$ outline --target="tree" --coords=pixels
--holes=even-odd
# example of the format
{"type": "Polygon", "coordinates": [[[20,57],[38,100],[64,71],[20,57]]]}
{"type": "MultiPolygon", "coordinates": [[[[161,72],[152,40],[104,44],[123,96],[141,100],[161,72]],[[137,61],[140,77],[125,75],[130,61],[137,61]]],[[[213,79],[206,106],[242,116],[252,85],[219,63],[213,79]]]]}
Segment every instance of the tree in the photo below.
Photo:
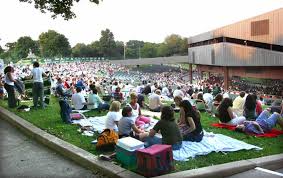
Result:
{"type": "Polygon", "coordinates": [[[72,49],[72,56],[75,57],[93,57],[97,56],[98,52],[99,51],[95,51],[97,50],[91,47],[93,46],[89,45],[85,45],[84,43],[79,43],[75,45],[72,49]]]}
{"type": "Polygon", "coordinates": [[[4,50],[1,46],[0,44],[0,56],[3,52],[4,54],[4,50]]]}
{"type": "Polygon", "coordinates": [[[181,52],[181,48],[183,41],[182,37],[179,35],[173,34],[171,35],[166,37],[165,39],[165,43],[168,47],[169,53],[169,55],[180,54],[181,52]]]}
{"type": "Polygon", "coordinates": [[[124,53],[124,43],[121,41],[117,41],[115,42],[116,44],[116,48],[114,54],[115,57],[121,59],[123,59],[124,53]]]}
{"type": "Polygon", "coordinates": [[[26,58],[28,55],[30,49],[35,55],[39,55],[39,47],[37,42],[31,39],[31,37],[27,36],[23,36],[25,37],[20,37],[17,41],[13,50],[14,55],[16,56],[18,60],[23,59],[21,58],[26,58]]]}
{"type": "Polygon", "coordinates": [[[99,41],[96,41],[92,42],[89,46],[91,47],[93,54],[93,56],[102,57],[103,56],[100,46],[100,42],[99,41]]]}
{"type": "MultiPolygon", "coordinates": [[[[56,19],[57,15],[61,15],[65,20],[68,20],[76,17],[75,13],[71,10],[72,7],[74,2],[78,3],[81,0],[19,0],[20,2],[33,3],[35,8],[40,10],[43,14],[44,13],[47,11],[51,12],[51,17],[56,19]]],[[[90,0],[88,1],[92,2],[96,4],[99,4],[99,1],[101,0],[90,0]]]]}
{"type": "Polygon", "coordinates": [[[104,57],[108,57],[110,58],[114,56],[114,53],[116,48],[116,44],[115,42],[113,33],[108,29],[104,30],[102,30],[101,33],[101,37],[99,41],[100,45],[100,49],[104,57]]]}
{"type": "Polygon", "coordinates": [[[60,34],[53,30],[49,30],[48,32],[41,33],[39,37],[40,51],[41,55],[44,57],[65,57],[70,56],[71,52],[71,47],[67,38],[62,34],[60,34]]]}
{"type": "Polygon", "coordinates": [[[164,43],[160,43],[162,44],[158,44],[157,51],[157,56],[161,57],[165,57],[169,56],[169,51],[168,46],[164,43]]]}
{"type": "Polygon", "coordinates": [[[157,45],[153,43],[146,42],[141,50],[141,56],[145,58],[153,58],[157,56],[157,45]]]}
{"type": "Polygon", "coordinates": [[[142,41],[135,40],[131,40],[127,42],[126,45],[126,54],[127,58],[139,58],[140,54],[141,47],[142,49],[144,45],[144,42],[142,41]]]}

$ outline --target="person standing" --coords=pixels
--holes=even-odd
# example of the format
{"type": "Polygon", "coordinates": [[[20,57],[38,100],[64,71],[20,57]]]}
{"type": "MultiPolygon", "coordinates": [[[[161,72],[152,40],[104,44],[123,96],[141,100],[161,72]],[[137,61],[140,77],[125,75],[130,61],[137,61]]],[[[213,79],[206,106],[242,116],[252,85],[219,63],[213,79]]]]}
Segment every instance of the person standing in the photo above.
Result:
{"type": "Polygon", "coordinates": [[[14,85],[15,80],[13,76],[14,72],[14,68],[10,66],[7,66],[4,70],[5,78],[5,82],[4,87],[8,94],[8,107],[11,108],[15,108],[16,106],[16,101],[17,103],[16,99],[14,85]]]}
{"type": "Polygon", "coordinates": [[[32,75],[33,79],[33,89],[32,87],[33,99],[34,109],[37,109],[38,102],[38,98],[40,98],[40,104],[41,108],[44,108],[44,104],[43,100],[44,94],[44,90],[43,77],[41,76],[47,77],[47,76],[44,71],[43,68],[40,67],[38,62],[37,61],[33,63],[32,75]]]}

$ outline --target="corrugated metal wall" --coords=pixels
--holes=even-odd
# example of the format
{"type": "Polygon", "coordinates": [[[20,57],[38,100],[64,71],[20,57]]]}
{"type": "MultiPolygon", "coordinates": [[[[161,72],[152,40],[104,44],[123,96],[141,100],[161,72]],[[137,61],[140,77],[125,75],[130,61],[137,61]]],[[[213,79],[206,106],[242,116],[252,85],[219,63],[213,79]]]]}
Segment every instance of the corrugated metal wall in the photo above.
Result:
{"type": "Polygon", "coordinates": [[[205,65],[228,66],[283,66],[283,53],[264,49],[240,45],[229,43],[217,43],[217,44],[201,46],[189,48],[189,62],[192,63],[205,65]],[[214,50],[215,58],[215,62],[216,63],[212,64],[212,50],[214,50]],[[193,53],[195,57],[195,61],[193,61],[193,53]]]}

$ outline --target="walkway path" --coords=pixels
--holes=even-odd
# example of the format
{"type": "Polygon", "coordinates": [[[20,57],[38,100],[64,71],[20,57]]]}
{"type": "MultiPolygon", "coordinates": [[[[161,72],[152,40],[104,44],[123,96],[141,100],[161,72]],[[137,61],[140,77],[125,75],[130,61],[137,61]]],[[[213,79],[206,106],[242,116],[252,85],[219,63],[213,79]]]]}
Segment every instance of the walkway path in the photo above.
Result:
{"type": "Polygon", "coordinates": [[[31,139],[22,134],[22,133],[5,121],[0,118],[0,178],[13,177],[45,177],[43,178],[52,177],[62,177],[75,178],[79,177],[90,178],[101,178],[102,176],[95,174],[88,170],[67,159],[53,151],[31,139]]]}
{"type": "Polygon", "coordinates": [[[243,177],[250,178],[282,178],[283,176],[283,168],[275,171],[270,170],[258,167],[257,168],[241,173],[233,175],[234,176],[227,177],[230,178],[245,178],[243,177]]]}

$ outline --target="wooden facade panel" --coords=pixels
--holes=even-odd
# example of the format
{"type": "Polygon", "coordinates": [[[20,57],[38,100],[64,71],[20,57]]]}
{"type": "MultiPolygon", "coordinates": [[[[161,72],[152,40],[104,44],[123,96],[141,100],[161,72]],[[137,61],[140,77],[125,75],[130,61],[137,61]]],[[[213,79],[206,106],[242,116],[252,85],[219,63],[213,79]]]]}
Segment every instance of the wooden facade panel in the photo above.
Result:
{"type": "MultiPolygon", "coordinates": [[[[279,45],[283,45],[283,8],[280,9],[252,18],[242,21],[238,22],[234,24],[225,26],[212,31],[213,33],[214,38],[218,37],[225,36],[233,38],[236,38],[259,42],[275,44],[279,45]],[[258,21],[262,21],[267,22],[268,19],[268,29],[266,29],[266,26],[262,24],[259,25],[261,29],[256,29],[260,32],[264,31],[264,32],[268,31],[270,33],[260,33],[263,35],[252,35],[252,24],[258,21]],[[265,29],[261,28],[264,27],[265,29]]],[[[194,42],[198,42],[198,39],[203,39],[206,37],[204,36],[200,37],[198,34],[197,38],[192,37],[192,38],[194,42]]]]}

